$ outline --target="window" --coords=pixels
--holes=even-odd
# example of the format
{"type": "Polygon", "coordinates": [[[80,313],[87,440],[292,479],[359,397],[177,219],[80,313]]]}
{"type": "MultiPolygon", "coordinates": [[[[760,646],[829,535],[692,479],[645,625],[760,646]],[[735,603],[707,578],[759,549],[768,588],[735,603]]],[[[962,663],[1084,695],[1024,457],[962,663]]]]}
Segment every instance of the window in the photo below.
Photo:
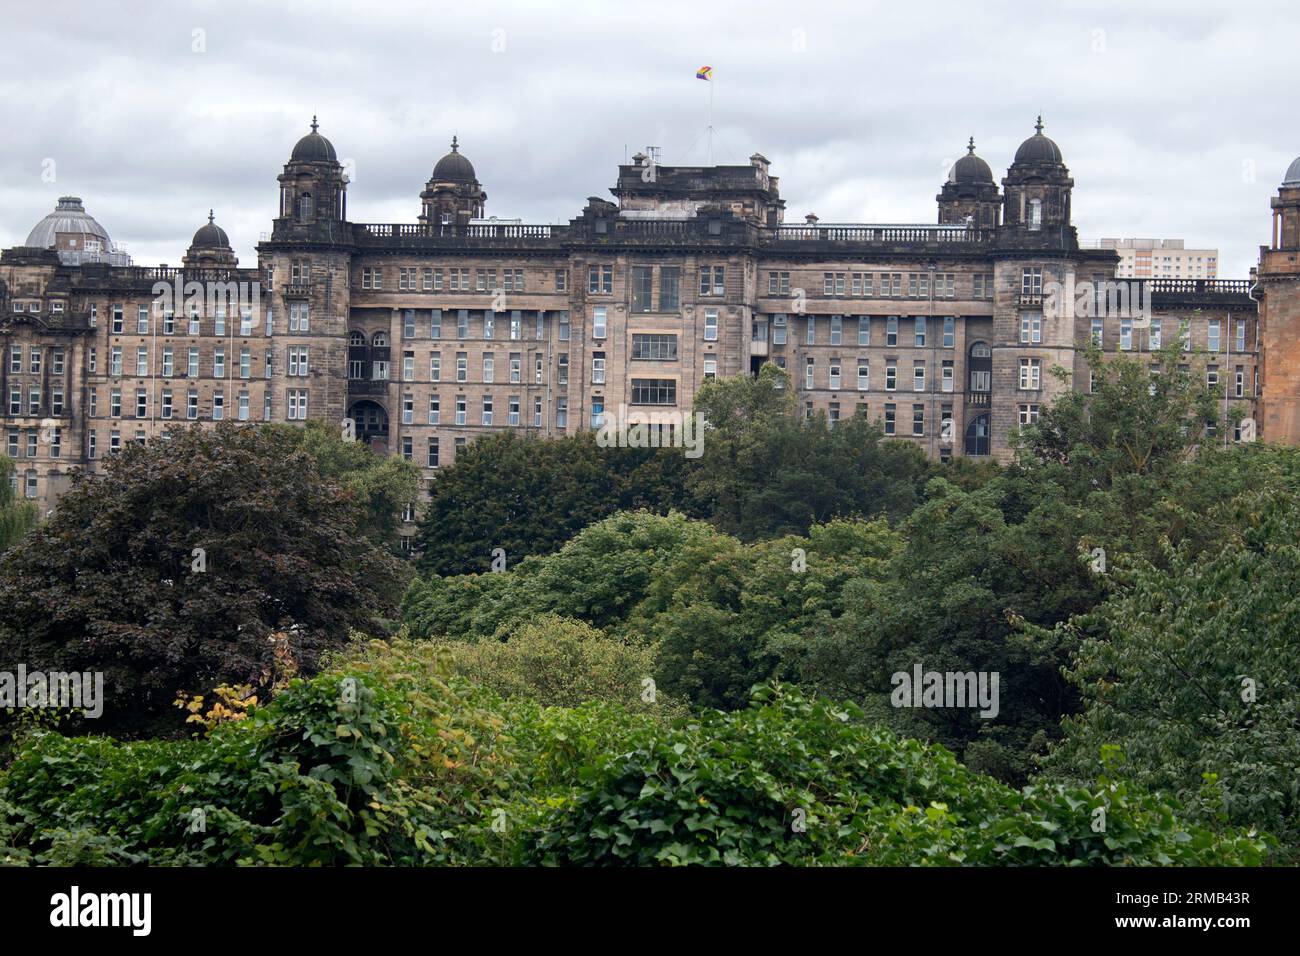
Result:
{"type": "Polygon", "coordinates": [[[1037,198],[1029,200],[1029,211],[1028,228],[1032,231],[1036,231],[1041,230],[1042,224],[1042,201],[1037,198]]]}
{"type": "Polygon", "coordinates": [[[1212,319],[1208,321],[1207,340],[1207,351],[1213,354],[1220,352],[1220,336],[1221,324],[1219,319],[1212,319]]]}
{"type": "Polygon", "coordinates": [[[805,376],[805,389],[814,389],[815,364],[815,358],[811,356],[806,357],[805,376]]]}
{"type": "Polygon", "coordinates": [[[308,373],[308,347],[292,347],[288,350],[288,377],[306,377],[308,373]]]}
{"type": "Polygon", "coordinates": [[[851,294],[855,297],[871,297],[873,294],[873,275],[870,273],[860,273],[854,272],[851,278],[851,294]]]}
{"type": "Polygon", "coordinates": [[[430,338],[436,340],[441,338],[442,322],[442,309],[432,309],[430,313],[430,338]]]}
{"type": "Polygon", "coordinates": [[[607,333],[607,307],[603,306],[596,306],[593,310],[593,324],[592,337],[596,339],[602,339],[606,337],[607,333]]]}
{"type": "Polygon", "coordinates": [[[558,355],[557,368],[557,384],[562,385],[567,385],[569,380],[569,356],[565,354],[558,355]]]}
{"type": "Polygon", "coordinates": [[[519,384],[521,381],[521,357],[520,353],[511,353],[510,358],[509,379],[512,384],[519,384]]]}
{"type": "Polygon", "coordinates": [[[568,270],[564,269],[556,269],[554,274],[555,282],[555,288],[557,292],[567,291],[568,279],[568,270]]]}
{"type": "Polygon", "coordinates": [[[557,399],[556,406],[556,425],[558,429],[565,429],[567,426],[567,399],[557,399]]]}
{"type": "Polygon", "coordinates": [[[591,423],[593,428],[598,428],[603,424],[604,414],[604,401],[603,397],[595,397],[592,402],[591,423]]]}
{"type": "Polygon", "coordinates": [[[1219,379],[1219,367],[1216,365],[1207,365],[1206,374],[1206,380],[1207,388],[1213,388],[1217,386],[1219,379]]]}
{"type": "Polygon", "coordinates": [[[187,327],[189,335],[194,336],[201,334],[201,330],[200,317],[196,306],[191,306],[189,310],[188,317],[187,327]]]}
{"type": "MultiPolygon", "coordinates": [[[[149,376],[149,359],[147,347],[141,346],[137,348],[136,372],[136,376],[141,377],[149,376]]],[[[39,364],[35,360],[33,364],[39,364]]]]}
{"type": "Polygon", "coordinates": [[[467,382],[467,353],[463,352],[458,352],[456,358],[456,382],[461,383],[467,382]]]}
{"type": "Polygon", "coordinates": [[[1043,270],[1040,268],[1025,268],[1022,272],[1022,295],[1033,296],[1042,295],[1043,270]]]}
{"type": "Polygon", "coordinates": [[[407,351],[403,353],[402,377],[403,381],[412,381],[415,377],[415,352],[407,351]]]}
{"type": "Polygon", "coordinates": [[[604,352],[593,353],[592,366],[592,384],[604,384],[605,380],[605,367],[606,361],[604,352]]]}
{"type": "Polygon", "coordinates": [[[891,436],[896,434],[896,405],[892,403],[886,403],[884,413],[884,434],[891,436]]]}
{"type": "Polygon", "coordinates": [[[941,391],[950,393],[954,391],[955,372],[953,360],[943,360],[941,368],[941,391]]]}
{"type": "Polygon", "coordinates": [[[631,405],[676,405],[676,381],[669,379],[635,379],[631,380],[631,405]]]}
{"type": "Polygon", "coordinates": [[[137,419],[143,419],[148,417],[148,394],[145,389],[141,388],[136,390],[136,410],[135,414],[137,419]]]}
{"type": "Polygon", "coordinates": [[[494,382],[494,375],[495,359],[493,353],[484,353],[482,359],[482,380],[485,384],[494,382]]]}
{"type": "Polygon", "coordinates": [[[865,359],[860,359],[857,368],[857,388],[860,392],[869,390],[870,374],[869,361],[865,359]]]}
{"type": "Polygon", "coordinates": [[[61,416],[64,412],[64,394],[62,386],[52,386],[51,397],[51,414],[55,416],[61,416]]]}
{"type": "Polygon", "coordinates": [[[824,275],[824,295],[829,296],[841,296],[845,295],[845,273],[839,272],[826,272],[824,275]]]}
{"type": "Polygon", "coordinates": [[[1162,346],[1162,320],[1158,319],[1151,319],[1149,335],[1149,346],[1152,351],[1159,350],[1162,346]]]}
{"type": "Polygon", "coordinates": [[[288,409],[287,416],[288,420],[306,420],[308,405],[308,391],[304,389],[289,389],[288,394],[288,409]]]}
{"type": "Polygon", "coordinates": [[[858,321],[858,344],[861,346],[870,346],[870,320],[869,316],[859,316],[858,321]]]}
{"type": "Polygon", "coordinates": [[[120,305],[114,305],[112,308],[112,321],[111,330],[113,334],[121,334],[123,330],[123,307],[120,305]]]}
{"type": "Polygon", "coordinates": [[[703,379],[707,381],[715,379],[717,371],[717,363],[716,359],[705,359],[703,363],[703,379]]]}
{"type": "Polygon", "coordinates": [[[190,388],[187,393],[187,402],[186,415],[188,420],[197,420],[198,416],[199,404],[198,393],[196,389],[190,388]]]}
{"type": "Polygon", "coordinates": [[[1235,370],[1234,387],[1234,397],[1240,398],[1244,397],[1245,377],[1244,366],[1236,366],[1235,370]]]}
{"type": "Polygon", "coordinates": [[[224,420],[224,393],[219,390],[213,393],[212,421],[224,420]]]}
{"type": "Polygon", "coordinates": [[[289,331],[305,332],[309,331],[309,311],[307,302],[290,302],[290,312],[289,331]]]}
{"type": "Polygon", "coordinates": [[[466,396],[462,395],[456,395],[455,422],[456,425],[466,425],[466,415],[467,401],[466,396]]]}
{"type": "Polygon", "coordinates": [[[1090,339],[1091,345],[1097,348],[1102,348],[1104,340],[1104,327],[1102,318],[1098,317],[1091,319],[1090,326],[1090,339]]]}
{"type": "Polygon", "coordinates": [[[519,309],[511,311],[510,326],[510,340],[520,340],[522,337],[522,313],[519,309]]]}
{"type": "Polygon", "coordinates": [[[783,314],[775,314],[772,319],[773,329],[773,345],[785,345],[787,341],[787,316],[783,314]]]}
{"type": "Polygon", "coordinates": [[[112,388],[110,395],[110,418],[121,418],[121,388],[112,388]]]}
{"type": "Polygon", "coordinates": [[[678,356],[677,343],[677,336],[673,334],[647,334],[637,333],[633,335],[632,356],[633,360],[676,360],[678,356]]]}
{"type": "Polygon", "coordinates": [[[830,343],[833,345],[840,345],[842,341],[842,315],[832,315],[830,321],[830,343]]]}
{"type": "Polygon", "coordinates": [[[42,350],[38,347],[32,347],[30,350],[30,356],[29,371],[33,374],[40,374],[42,365],[42,350]]]}
{"type": "Polygon", "coordinates": [[[222,308],[215,311],[214,328],[214,334],[220,336],[226,334],[226,313],[222,308]]]}
{"type": "MultiPolygon", "coordinates": [[[[121,376],[122,372],[122,348],[119,346],[112,346],[110,353],[110,375],[117,376],[121,376]]],[[[19,350],[20,357],[19,361],[21,362],[21,351],[19,350]]],[[[21,370],[21,364],[18,369],[21,370]]]]}
{"type": "Polygon", "coordinates": [[[430,436],[427,440],[427,457],[426,462],[428,468],[435,468],[439,467],[439,438],[430,436]]]}
{"type": "Polygon", "coordinates": [[[215,347],[213,355],[213,377],[219,379],[225,377],[225,356],[223,347],[215,347]]]}
{"type": "Polygon", "coordinates": [[[493,398],[489,395],[484,395],[482,401],[481,424],[485,426],[490,426],[493,422],[493,398]]]}
{"type": "Polygon", "coordinates": [[[704,339],[707,341],[716,341],[718,338],[718,320],[719,310],[715,308],[706,308],[704,311],[704,339]]]}
{"type": "Polygon", "coordinates": [[[1039,404],[1021,404],[1019,407],[1019,424],[1022,426],[1037,424],[1039,413],[1039,404]]]}
{"type": "Polygon", "coordinates": [[[809,314],[806,319],[806,344],[813,345],[816,341],[816,316],[809,314]]]}
{"type": "Polygon", "coordinates": [[[403,337],[409,339],[415,337],[416,331],[415,310],[411,309],[407,309],[403,311],[403,337]]]}
{"type": "Polygon", "coordinates": [[[725,294],[725,266],[710,266],[706,265],[700,267],[699,295],[704,296],[725,294]]]}
{"type": "Polygon", "coordinates": [[[520,423],[520,400],[518,396],[508,396],[508,426],[518,426],[520,423]]]}
{"type": "Polygon", "coordinates": [[[1236,328],[1235,350],[1239,353],[1246,352],[1246,322],[1243,320],[1238,320],[1236,328]]]}
{"type": "Polygon", "coordinates": [[[913,412],[912,435],[916,437],[924,436],[925,432],[925,408],[924,404],[913,404],[913,412]]]}
{"type": "Polygon", "coordinates": [[[898,336],[898,317],[894,316],[887,317],[886,328],[886,339],[885,343],[887,347],[892,347],[897,346],[898,336]]]}
{"type": "Polygon", "coordinates": [[[829,386],[831,390],[838,390],[841,386],[841,366],[838,359],[832,359],[829,368],[829,386]]]}
{"type": "Polygon", "coordinates": [[[589,266],[589,284],[588,293],[593,294],[612,294],[612,282],[613,268],[612,264],[602,264],[589,266]]]}
{"type": "Polygon", "coordinates": [[[1041,359],[1033,358],[1022,358],[1019,364],[1019,390],[1038,390],[1041,386],[1041,359]]]}
{"type": "Polygon", "coordinates": [[[401,420],[403,424],[412,424],[414,416],[414,396],[410,393],[405,393],[402,398],[401,420]]]}
{"type": "Polygon", "coordinates": [[[660,295],[659,312],[665,312],[679,311],[680,306],[680,271],[678,267],[660,266],[660,295]]]}
{"type": "Polygon", "coordinates": [[[1022,313],[1020,319],[1020,343],[1025,344],[1036,344],[1042,342],[1042,313],[1022,313]]]}
{"type": "Polygon", "coordinates": [[[955,317],[946,315],[943,319],[942,347],[946,349],[955,348],[955,317]]]}
{"type": "Polygon", "coordinates": [[[171,389],[163,389],[161,396],[161,406],[160,417],[165,420],[171,419],[173,415],[173,397],[171,389]]]}
{"type": "Polygon", "coordinates": [[[886,366],[886,383],[885,387],[887,391],[892,391],[896,390],[897,384],[897,369],[895,360],[888,360],[886,366]]]}
{"type": "Polygon", "coordinates": [[[1180,322],[1179,331],[1179,338],[1183,351],[1191,351],[1192,347],[1190,328],[1190,321],[1184,321],[1180,322]]]}
{"type": "Polygon", "coordinates": [[[926,375],[926,364],[924,360],[914,360],[914,376],[913,391],[917,392],[921,392],[925,391],[926,375]]]}
{"type": "Polygon", "coordinates": [[[564,310],[559,313],[559,341],[570,341],[571,329],[570,316],[568,310],[564,310]]]}
{"type": "Polygon", "coordinates": [[[245,389],[241,389],[238,395],[238,407],[237,416],[239,421],[246,421],[249,419],[250,399],[249,392],[245,389]]]}
{"type": "Polygon", "coordinates": [[[440,397],[435,394],[429,396],[428,409],[428,423],[432,425],[440,424],[440,397]]]}
{"type": "Polygon", "coordinates": [[[495,316],[493,312],[489,310],[484,310],[483,315],[482,325],[484,339],[492,339],[494,336],[494,322],[495,316]]]}
{"type": "Polygon", "coordinates": [[[652,308],[652,290],[653,268],[648,266],[634,266],[631,271],[632,285],[632,311],[637,312],[650,312],[652,308]]]}
{"type": "Polygon", "coordinates": [[[926,342],[926,328],[927,320],[922,315],[914,318],[914,346],[920,348],[925,346],[926,342]]]}

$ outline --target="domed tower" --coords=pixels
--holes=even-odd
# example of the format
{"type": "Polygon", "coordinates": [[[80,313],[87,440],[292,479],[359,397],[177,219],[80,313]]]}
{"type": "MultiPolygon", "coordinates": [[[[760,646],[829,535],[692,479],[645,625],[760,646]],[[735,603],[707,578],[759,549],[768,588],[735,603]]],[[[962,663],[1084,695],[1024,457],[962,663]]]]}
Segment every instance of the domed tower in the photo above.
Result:
{"type": "Polygon", "coordinates": [[[230,269],[238,267],[238,260],[230,244],[226,232],[214,223],[214,211],[210,210],[208,222],[196,231],[190,246],[182,260],[183,267],[187,269],[230,269]]]}
{"type": "Polygon", "coordinates": [[[976,228],[990,229],[998,226],[1001,199],[989,165],[976,155],[972,136],[967,147],[968,152],[952,166],[947,180],[938,196],[940,224],[960,224],[968,221],[976,228]]]}
{"type": "Polygon", "coordinates": [[[55,250],[63,263],[76,265],[85,262],[101,262],[116,266],[131,265],[130,257],[113,242],[102,225],[86,211],[81,198],[73,196],[64,196],[59,199],[55,210],[47,215],[33,227],[24,245],[30,248],[55,250]]]}
{"type": "Polygon", "coordinates": [[[1059,233],[1061,228],[1069,228],[1071,220],[1071,192],[1074,184],[1064,163],[1061,151],[1054,141],[1042,134],[1043,124],[1039,115],[1035,134],[1021,144],[1002,183],[1004,188],[1004,208],[1003,225],[1019,232],[1048,232],[1059,233]]]}
{"type": "Polygon", "coordinates": [[[459,150],[458,139],[454,136],[451,145],[451,152],[442,157],[435,166],[431,177],[421,195],[422,209],[419,221],[427,225],[466,224],[472,219],[483,217],[487,196],[476,177],[473,165],[459,150]]]}
{"type": "Polygon", "coordinates": [[[280,211],[273,228],[273,235],[298,238],[317,237],[327,241],[340,239],[342,235],[338,225],[346,221],[346,186],[348,181],[331,142],[318,132],[318,123],[313,115],[311,132],[301,138],[294,147],[290,158],[278,180],[280,184],[280,211]]]}

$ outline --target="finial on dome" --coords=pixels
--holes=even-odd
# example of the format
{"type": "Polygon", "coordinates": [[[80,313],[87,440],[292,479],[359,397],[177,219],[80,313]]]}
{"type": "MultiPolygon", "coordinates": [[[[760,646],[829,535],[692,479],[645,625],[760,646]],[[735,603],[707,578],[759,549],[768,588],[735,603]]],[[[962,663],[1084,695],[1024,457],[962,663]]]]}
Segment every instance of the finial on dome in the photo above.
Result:
{"type": "Polygon", "coordinates": [[[451,149],[453,153],[458,152],[458,139],[455,133],[451,144],[451,149]]]}
{"type": "Polygon", "coordinates": [[[973,138],[973,134],[969,139],[968,148],[968,154],[973,155],[975,150],[973,138]]]}
{"type": "Polygon", "coordinates": [[[210,209],[208,220],[210,225],[214,223],[214,210],[210,209]]]}
{"type": "Polygon", "coordinates": [[[1037,118],[1037,122],[1035,128],[1038,134],[1041,134],[1044,127],[1042,120],[1041,114],[1039,114],[1037,118]]]}
{"type": "Polygon", "coordinates": [[[313,133],[317,133],[318,127],[317,116],[313,113],[313,118],[311,124],[311,129],[313,133]]]}

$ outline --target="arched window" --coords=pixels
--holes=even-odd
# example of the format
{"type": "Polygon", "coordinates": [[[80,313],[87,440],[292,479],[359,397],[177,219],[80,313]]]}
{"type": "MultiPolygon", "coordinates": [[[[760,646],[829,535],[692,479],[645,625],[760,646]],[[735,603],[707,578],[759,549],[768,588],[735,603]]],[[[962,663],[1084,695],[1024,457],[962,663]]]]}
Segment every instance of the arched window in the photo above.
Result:
{"type": "Polygon", "coordinates": [[[377,331],[372,338],[372,346],[377,348],[388,347],[388,336],[386,332],[382,331],[377,331]]]}
{"type": "Polygon", "coordinates": [[[967,428],[965,438],[965,454],[975,456],[986,456],[990,453],[989,428],[989,417],[986,413],[976,417],[967,428]]]}
{"type": "Polygon", "coordinates": [[[349,346],[364,346],[366,342],[365,334],[358,330],[352,330],[349,335],[349,346]]]}
{"type": "Polygon", "coordinates": [[[1042,201],[1036,198],[1029,201],[1029,216],[1028,229],[1035,231],[1040,230],[1042,226],[1042,201]]]}

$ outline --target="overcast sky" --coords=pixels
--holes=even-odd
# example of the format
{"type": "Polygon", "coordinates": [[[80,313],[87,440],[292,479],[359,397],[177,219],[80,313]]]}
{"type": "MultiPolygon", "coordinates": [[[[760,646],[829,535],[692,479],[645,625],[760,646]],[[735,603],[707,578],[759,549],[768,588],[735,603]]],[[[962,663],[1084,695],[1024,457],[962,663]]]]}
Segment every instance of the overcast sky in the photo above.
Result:
{"type": "Polygon", "coordinates": [[[793,223],[809,212],[834,222],[934,222],[937,190],[971,134],[999,180],[1040,111],[1076,182],[1073,210],[1081,237],[1167,237],[1221,249],[1221,277],[1244,277],[1270,232],[1269,200],[1300,147],[1296,105],[1298,4],[1110,2],[1055,4],[1002,3],[634,2],[431,3],[121,2],[20,4],[4,0],[5,69],[0,75],[0,247],[16,246],[62,194],[74,194],[140,264],[177,263],[211,206],[246,266],[277,209],[277,175],[314,114],[352,172],[349,217],[358,222],[414,222],[419,193],[455,132],[488,193],[487,214],[533,222],[568,221],[590,196],[608,196],[619,162],[646,145],[659,145],[663,164],[705,162],[710,85],[694,78],[701,65],[713,66],[714,162],[743,164],[754,150],[769,157],[793,223]]]}

